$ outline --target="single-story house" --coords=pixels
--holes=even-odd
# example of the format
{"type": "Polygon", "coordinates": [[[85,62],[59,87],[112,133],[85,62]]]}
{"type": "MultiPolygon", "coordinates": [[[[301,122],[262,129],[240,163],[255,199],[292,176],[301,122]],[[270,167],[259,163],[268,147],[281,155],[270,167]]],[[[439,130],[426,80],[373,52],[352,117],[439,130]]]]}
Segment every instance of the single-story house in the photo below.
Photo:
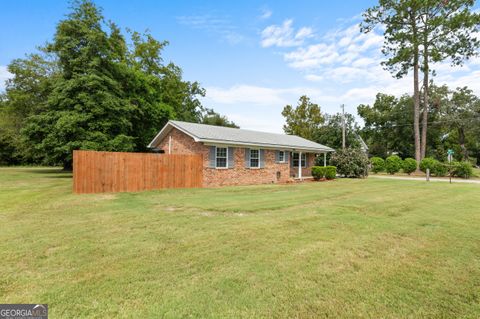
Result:
{"type": "Polygon", "coordinates": [[[203,154],[203,187],[215,186],[258,184],[284,182],[292,179],[301,179],[311,176],[311,168],[314,164],[316,156],[323,156],[325,166],[326,152],[334,152],[332,148],[311,141],[297,136],[262,132],[240,129],[176,121],[169,121],[150,143],[148,147],[161,153],[170,154],[203,154]]]}

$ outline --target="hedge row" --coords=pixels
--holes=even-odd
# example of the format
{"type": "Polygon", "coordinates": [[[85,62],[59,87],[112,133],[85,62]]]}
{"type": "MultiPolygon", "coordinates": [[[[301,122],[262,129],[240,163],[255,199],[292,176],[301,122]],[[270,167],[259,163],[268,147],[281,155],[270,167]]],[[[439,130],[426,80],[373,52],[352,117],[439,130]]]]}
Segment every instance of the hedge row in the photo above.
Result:
{"type": "Polygon", "coordinates": [[[325,178],[329,180],[335,179],[337,174],[336,167],[334,166],[313,166],[312,169],[312,176],[313,176],[315,180],[319,180],[325,178]]]}
{"type": "MultiPolygon", "coordinates": [[[[454,162],[450,164],[444,163],[430,157],[425,157],[420,163],[419,167],[422,172],[426,173],[427,169],[429,169],[432,175],[440,177],[448,175],[451,171],[452,176],[467,178],[471,177],[473,173],[472,165],[468,162],[454,162]]],[[[392,175],[402,170],[409,175],[416,170],[417,166],[416,160],[412,158],[407,158],[402,161],[402,159],[396,155],[391,155],[385,160],[379,157],[372,157],[370,160],[372,172],[376,173],[384,171],[392,175]]]]}

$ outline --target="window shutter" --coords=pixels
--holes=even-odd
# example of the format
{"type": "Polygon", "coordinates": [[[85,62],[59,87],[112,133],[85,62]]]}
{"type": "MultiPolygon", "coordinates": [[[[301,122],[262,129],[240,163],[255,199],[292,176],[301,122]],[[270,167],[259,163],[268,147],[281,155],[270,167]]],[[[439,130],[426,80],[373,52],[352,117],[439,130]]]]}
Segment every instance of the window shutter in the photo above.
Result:
{"type": "Polygon", "coordinates": [[[216,166],[216,147],[214,146],[210,146],[209,155],[209,167],[211,168],[215,168],[216,166]]]}
{"type": "Polygon", "coordinates": [[[234,154],[235,148],[231,147],[228,147],[228,168],[234,168],[234,154]]]}
{"type": "Polygon", "coordinates": [[[260,149],[259,151],[259,155],[260,159],[259,158],[260,164],[260,168],[264,168],[265,166],[265,151],[264,149],[260,149]]]}
{"type": "Polygon", "coordinates": [[[293,158],[293,151],[292,153],[292,157],[290,161],[290,167],[294,168],[292,167],[294,167],[293,164],[294,163],[293,158]]]}
{"type": "Polygon", "coordinates": [[[288,163],[290,160],[290,155],[289,157],[290,153],[289,151],[285,151],[285,159],[284,157],[285,163],[288,163]]]}
{"type": "Polygon", "coordinates": [[[275,153],[275,162],[278,163],[280,162],[280,158],[279,155],[280,151],[276,150],[275,153]]]}
{"type": "Polygon", "coordinates": [[[250,168],[250,150],[249,148],[245,148],[245,166],[246,168],[250,168]]]}

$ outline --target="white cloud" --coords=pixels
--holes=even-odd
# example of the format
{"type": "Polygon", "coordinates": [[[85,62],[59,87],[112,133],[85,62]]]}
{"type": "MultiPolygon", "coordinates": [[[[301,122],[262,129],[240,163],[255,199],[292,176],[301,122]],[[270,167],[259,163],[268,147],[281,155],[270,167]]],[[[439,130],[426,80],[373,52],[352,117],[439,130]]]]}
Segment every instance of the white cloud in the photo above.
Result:
{"type": "Polygon", "coordinates": [[[13,75],[9,72],[8,71],[7,67],[5,66],[0,65],[0,92],[2,92],[5,88],[5,81],[13,77],[13,75]]]}
{"type": "Polygon", "coordinates": [[[301,95],[308,95],[313,101],[317,101],[322,94],[320,89],[312,87],[303,87],[277,88],[240,84],[228,88],[214,87],[206,87],[206,97],[201,101],[205,106],[212,107],[218,112],[225,114],[238,125],[243,128],[264,131],[277,132],[281,133],[284,120],[281,114],[284,106],[288,104],[295,105],[301,95]]]}
{"type": "Polygon", "coordinates": [[[219,36],[224,40],[231,44],[237,44],[245,40],[244,36],[238,32],[237,27],[233,25],[228,17],[218,17],[208,14],[204,15],[182,16],[176,17],[177,22],[183,25],[189,26],[194,29],[202,30],[206,32],[214,35],[219,36]]]}
{"type": "Polygon", "coordinates": [[[267,19],[271,17],[273,12],[270,10],[266,8],[264,8],[261,10],[262,12],[259,18],[262,19],[267,19]]]}
{"type": "Polygon", "coordinates": [[[296,31],[293,27],[293,19],[286,19],[282,25],[271,25],[267,27],[262,31],[261,36],[261,47],[269,47],[273,46],[282,47],[290,47],[302,45],[306,39],[313,36],[313,30],[308,27],[303,27],[296,31]]]}
{"type": "Polygon", "coordinates": [[[307,74],[305,77],[305,79],[309,81],[316,82],[324,80],[324,77],[320,75],[312,74],[307,74]]]}
{"type": "Polygon", "coordinates": [[[213,103],[228,104],[233,104],[242,103],[249,106],[254,105],[260,106],[279,105],[283,106],[291,102],[291,97],[295,95],[298,100],[298,97],[305,94],[311,96],[319,96],[321,92],[319,89],[306,87],[280,88],[270,88],[266,87],[241,84],[243,85],[235,85],[229,88],[211,87],[206,87],[206,95],[205,99],[209,102],[213,103]]]}

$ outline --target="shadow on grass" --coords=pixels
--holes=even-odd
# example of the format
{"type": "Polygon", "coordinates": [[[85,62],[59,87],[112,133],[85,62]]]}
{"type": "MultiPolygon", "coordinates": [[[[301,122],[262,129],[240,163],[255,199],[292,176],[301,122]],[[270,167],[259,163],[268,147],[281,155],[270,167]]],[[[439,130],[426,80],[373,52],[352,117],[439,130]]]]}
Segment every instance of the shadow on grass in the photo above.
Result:
{"type": "Polygon", "coordinates": [[[44,169],[42,168],[36,169],[32,168],[30,169],[26,169],[25,172],[42,175],[46,175],[43,177],[52,178],[72,178],[72,171],[64,170],[61,168],[48,168],[44,169]]]}

